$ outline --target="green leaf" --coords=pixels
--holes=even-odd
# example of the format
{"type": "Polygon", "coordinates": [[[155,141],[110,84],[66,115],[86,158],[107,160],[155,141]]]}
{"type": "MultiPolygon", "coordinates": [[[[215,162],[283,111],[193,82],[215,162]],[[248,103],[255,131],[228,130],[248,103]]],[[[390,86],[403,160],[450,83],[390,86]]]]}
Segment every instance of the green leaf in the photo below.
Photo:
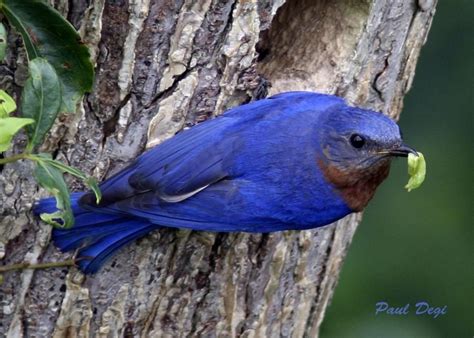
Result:
{"type": "Polygon", "coordinates": [[[3,24],[0,21],[0,62],[4,60],[6,54],[7,40],[7,33],[5,28],[3,24]]]}
{"type": "Polygon", "coordinates": [[[408,182],[405,187],[409,192],[414,189],[418,188],[423,182],[425,178],[426,174],[426,163],[424,157],[422,153],[418,152],[419,157],[410,153],[408,156],[408,173],[410,177],[408,182]]]}
{"type": "Polygon", "coordinates": [[[34,120],[25,118],[9,117],[0,118],[0,153],[5,151],[9,149],[11,145],[12,138],[20,129],[29,124],[34,123],[34,120]]]}
{"type": "Polygon", "coordinates": [[[30,60],[39,57],[45,57],[55,69],[60,79],[62,88],[62,99],[61,112],[75,112],[77,103],[85,93],[92,89],[94,74],[93,66],[91,62],[88,48],[81,42],[80,37],[72,25],[67,21],[52,7],[40,0],[4,0],[1,9],[9,21],[21,33],[30,60]]]}
{"type": "Polygon", "coordinates": [[[102,195],[96,179],[92,177],[89,177],[84,173],[78,169],[67,165],[57,160],[53,160],[49,154],[42,153],[38,154],[32,155],[33,158],[38,160],[43,161],[54,167],[58,169],[63,173],[68,173],[72,175],[81,179],[85,183],[87,187],[93,191],[96,197],[96,201],[97,205],[100,202],[102,195]]]}
{"type": "Polygon", "coordinates": [[[65,182],[61,171],[47,163],[42,161],[38,161],[34,174],[39,184],[49,192],[56,198],[56,206],[58,210],[52,213],[44,213],[40,215],[41,219],[55,227],[70,228],[74,223],[74,218],[71,207],[69,191],[65,182]]]}
{"type": "Polygon", "coordinates": [[[50,154],[44,153],[40,153],[33,156],[36,158],[40,158],[41,161],[44,161],[60,170],[60,171],[64,173],[68,173],[83,180],[87,180],[87,176],[81,171],[77,168],[71,167],[59,161],[55,160],[53,160],[50,154]]]}
{"type": "Polygon", "coordinates": [[[85,182],[89,189],[90,189],[94,192],[96,199],[96,204],[99,204],[102,197],[101,191],[98,184],[97,180],[93,177],[89,177],[85,182]]]}
{"type": "Polygon", "coordinates": [[[60,82],[54,69],[45,58],[36,58],[29,63],[30,75],[23,89],[21,104],[23,116],[34,119],[36,123],[32,126],[27,128],[29,139],[29,143],[28,147],[30,150],[42,143],[47,133],[52,126],[58,114],[61,102],[60,82]]]}
{"type": "Polygon", "coordinates": [[[12,97],[2,90],[0,90],[0,118],[4,118],[9,116],[10,113],[16,110],[16,104],[12,97]]]}

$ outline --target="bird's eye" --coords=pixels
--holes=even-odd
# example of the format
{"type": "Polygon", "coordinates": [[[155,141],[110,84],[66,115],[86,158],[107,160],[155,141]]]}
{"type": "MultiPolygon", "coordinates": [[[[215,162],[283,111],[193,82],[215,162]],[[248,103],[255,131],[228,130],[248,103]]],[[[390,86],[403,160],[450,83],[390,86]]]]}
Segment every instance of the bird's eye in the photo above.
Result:
{"type": "Polygon", "coordinates": [[[353,134],[352,136],[351,134],[350,141],[351,145],[355,148],[359,148],[358,149],[363,147],[365,143],[365,138],[358,134],[353,134]]]}

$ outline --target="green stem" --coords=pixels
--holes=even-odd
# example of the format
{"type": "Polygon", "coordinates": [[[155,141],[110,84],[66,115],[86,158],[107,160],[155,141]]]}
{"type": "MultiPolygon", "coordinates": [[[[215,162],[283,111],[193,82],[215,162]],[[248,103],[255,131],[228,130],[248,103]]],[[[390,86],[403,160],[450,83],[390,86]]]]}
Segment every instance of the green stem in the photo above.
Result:
{"type": "Polygon", "coordinates": [[[31,153],[33,150],[34,145],[33,144],[31,141],[33,140],[29,139],[29,141],[25,150],[26,153],[31,153]]]}
{"type": "Polygon", "coordinates": [[[28,153],[23,153],[15,155],[6,158],[0,159],[0,165],[17,161],[23,159],[32,159],[30,154],[28,153]]]}
{"type": "Polygon", "coordinates": [[[5,272],[18,270],[29,269],[42,269],[58,267],[73,266],[75,265],[76,260],[74,259],[69,259],[71,260],[67,260],[59,262],[55,262],[43,263],[33,264],[26,262],[18,263],[5,266],[0,266],[0,273],[5,272]]]}

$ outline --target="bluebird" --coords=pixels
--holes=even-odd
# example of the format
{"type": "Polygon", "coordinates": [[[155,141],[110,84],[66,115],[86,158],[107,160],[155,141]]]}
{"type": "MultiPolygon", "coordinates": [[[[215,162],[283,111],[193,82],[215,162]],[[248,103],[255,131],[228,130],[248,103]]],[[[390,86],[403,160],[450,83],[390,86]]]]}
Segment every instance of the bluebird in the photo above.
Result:
{"type": "MultiPolygon", "coordinates": [[[[106,259],[126,244],[156,229],[167,227],[219,232],[242,232],[265,233],[277,231],[311,229],[329,224],[351,213],[363,210],[379,185],[388,175],[392,158],[417,152],[403,143],[399,127],[394,121],[381,113],[350,106],[340,97],[309,92],[287,92],[231,109],[216,118],[198,124],[145,152],[127,167],[100,184],[102,199],[98,205],[92,192],[81,192],[70,195],[76,223],[71,229],[53,229],[53,242],[63,251],[77,250],[78,266],[84,273],[95,273],[106,259]]],[[[40,200],[35,209],[36,214],[56,211],[54,198],[40,200]]]]}

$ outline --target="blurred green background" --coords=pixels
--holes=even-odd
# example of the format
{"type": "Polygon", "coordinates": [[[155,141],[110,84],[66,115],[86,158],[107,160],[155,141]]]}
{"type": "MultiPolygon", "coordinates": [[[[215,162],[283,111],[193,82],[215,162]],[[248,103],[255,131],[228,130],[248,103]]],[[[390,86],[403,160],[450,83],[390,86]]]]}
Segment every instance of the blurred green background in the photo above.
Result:
{"type": "Polygon", "coordinates": [[[473,122],[472,115],[474,90],[473,40],[474,0],[454,1],[440,0],[426,46],[422,50],[412,88],[405,100],[405,105],[400,122],[406,142],[424,153],[427,160],[427,179],[420,189],[407,193],[403,188],[407,181],[407,167],[405,159],[399,160],[393,165],[390,177],[380,188],[374,199],[366,210],[362,223],[357,231],[343,268],[341,277],[321,330],[321,338],[336,337],[474,337],[474,300],[473,209],[473,122]],[[415,315],[415,303],[425,301],[434,306],[447,306],[447,314],[435,319],[426,315],[415,315]],[[375,303],[385,300],[389,305],[398,307],[410,304],[410,314],[401,316],[381,314],[375,315],[375,303]]]}

